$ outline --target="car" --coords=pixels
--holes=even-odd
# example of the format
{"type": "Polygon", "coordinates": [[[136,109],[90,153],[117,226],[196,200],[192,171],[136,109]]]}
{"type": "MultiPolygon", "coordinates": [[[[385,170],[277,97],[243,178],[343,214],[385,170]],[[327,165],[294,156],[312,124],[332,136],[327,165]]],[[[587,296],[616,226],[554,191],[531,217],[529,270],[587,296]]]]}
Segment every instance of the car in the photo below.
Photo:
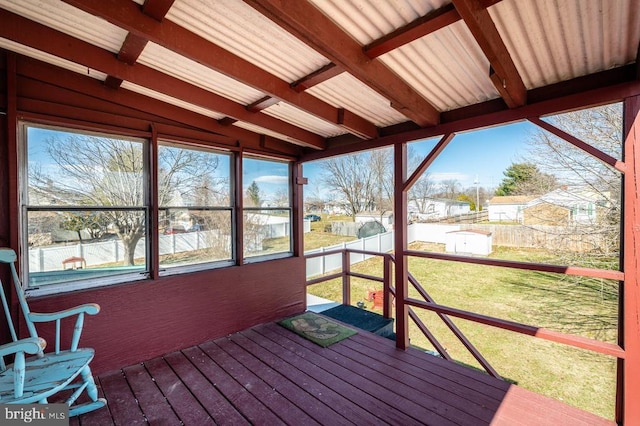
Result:
{"type": "Polygon", "coordinates": [[[309,220],[312,222],[320,221],[321,219],[322,218],[318,215],[313,214],[309,214],[304,217],[305,220],[309,220]]]}

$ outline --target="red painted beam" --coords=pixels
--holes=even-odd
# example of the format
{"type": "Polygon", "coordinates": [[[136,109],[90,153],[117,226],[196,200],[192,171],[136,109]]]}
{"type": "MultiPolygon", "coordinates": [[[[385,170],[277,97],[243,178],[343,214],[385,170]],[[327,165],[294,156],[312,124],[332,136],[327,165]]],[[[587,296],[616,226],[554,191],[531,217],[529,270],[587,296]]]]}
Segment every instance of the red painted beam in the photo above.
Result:
{"type": "Polygon", "coordinates": [[[448,4],[435,10],[396,30],[372,42],[364,47],[363,51],[369,58],[373,59],[398,48],[415,40],[425,36],[460,20],[460,16],[452,4],[448,4]]]}
{"type": "Polygon", "coordinates": [[[175,1],[176,0],[146,0],[142,8],[143,13],[153,18],[158,21],[162,21],[175,1]]]}
{"type": "MultiPolygon", "coordinates": [[[[22,56],[17,56],[17,63],[19,74],[34,80],[47,83],[52,86],[45,90],[35,89],[37,93],[51,93],[56,87],[65,88],[77,93],[79,97],[89,97],[106,101],[99,109],[118,115],[133,114],[125,112],[129,108],[143,113],[137,115],[142,119],[146,119],[147,123],[141,126],[136,124],[135,128],[148,128],[149,119],[156,121],[160,133],[218,143],[224,146],[238,146],[239,139],[243,146],[258,148],[262,137],[255,133],[236,126],[222,126],[215,120],[187,110],[123,89],[116,91],[108,89],[94,79],[22,56]],[[194,127],[190,130],[178,127],[178,123],[194,127]],[[146,118],[151,115],[164,118],[167,122],[163,123],[157,118],[146,118]],[[113,105],[127,107],[123,110],[110,109],[113,105]],[[174,121],[175,125],[167,124],[174,121]]],[[[299,156],[298,147],[286,142],[267,137],[273,147],[282,153],[295,156],[299,156]]],[[[53,102],[50,107],[39,111],[44,114],[59,116],[59,110],[53,102]]],[[[85,101],[76,103],[77,107],[87,110],[98,108],[85,101]]],[[[27,86],[21,85],[21,90],[28,90],[27,86]]],[[[106,123],[113,122],[113,114],[106,123]]]]}
{"type": "Polygon", "coordinates": [[[292,83],[291,82],[291,87],[297,92],[301,92],[330,79],[344,72],[344,69],[332,63],[326,65],[320,69],[292,83]]]}
{"type": "Polygon", "coordinates": [[[556,273],[561,274],[590,277],[615,280],[619,281],[624,280],[625,274],[620,271],[558,265],[545,264],[494,259],[455,255],[432,252],[426,252],[409,250],[404,252],[406,255],[411,256],[441,260],[483,265],[504,267],[525,270],[556,273]]]}
{"type": "Polygon", "coordinates": [[[529,121],[555,135],[594,157],[613,168],[623,173],[625,172],[625,163],[609,155],[568,133],[538,118],[528,118],[529,121]]]}
{"type": "Polygon", "coordinates": [[[518,107],[526,104],[526,98],[527,90],[517,69],[488,11],[476,0],[452,0],[455,7],[481,48],[495,72],[490,74],[491,79],[507,105],[512,108],[518,107]]]}
{"type": "MultiPolygon", "coordinates": [[[[459,14],[452,4],[448,4],[427,14],[404,26],[372,42],[363,48],[364,53],[371,59],[378,57],[411,42],[441,29],[462,19],[459,14]]],[[[481,2],[483,8],[487,8],[501,1],[502,0],[486,0],[481,2]]]]}
{"type": "MultiPolygon", "coordinates": [[[[91,0],[64,0],[65,2],[110,22],[142,38],[147,39],[210,68],[242,82],[279,100],[283,100],[302,109],[318,118],[337,124],[335,120],[337,115],[335,107],[309,94],[293,90],[288,82],[278,78],[250,62],[239,57],[209,41],[168,20],[160,23],[142,13],[134,2],[127,0],[102,0],[98,2],[91,0]]],[[[363,118],[359,119],[357,136],[367,135],[369,139],[377,136],[377,127],[363,118]]]]}
{"type": "Polygon", "coordinates": [[[623,417],[616,419],[622,424],[633,424],[640,419],[640,405],[638,401],[640,394],[640,95],[625,100],[624,107],[624,154],[623,158],[627,167],[623,182],[624,203],[623,208],[623,266],[625,273],[624,287],[622,292],[623,304],[622,344],[626,351],[627,355],[622,366],[621,379],[622,396],[619,394],[622,412],[617,413],[623,417]]]}
{"type": "Polygon", "coordinates": [[[331,146],[322,152],[306,153],[302,159],[303,162],[317,160],[332,156],[385,147],[400,142],[407,142],[436,136],[453,132],[460,132],[500,125],[556,113],[614,102],[640,93],[640,80],[630,80],[628,76],[635,73],[635,65],[622,67],[533,90],[529,93],[535,94],[537,101],[515,109],[507,109],[501,100],[498,105],[491,101],[462,109],[474,108],[470,114],[464,111],[454,114],[454,118],[436,126],[425,128],[408,130],[380,137],[370,142],[352,141],[348,144],[331,146]],[[566,91],[563,87],[570,87],[566,91]]]}
{"type": "Polygon", "coordinates": [[[579,336],[565,334],[547,329],[528,325],[483,315],[473,313],[459,309],[427,302],[416,299],[408,299],[407,304],[436,312],[503,329],[519,333],[533,336],[554,342],[561,343],[603,354],[621,358],[625,358],[625,351],[617,345],[603,342],[579,336]]]}
{"type": "Polygon", "coordinates": [[[403,187],[403,190],[408,191],[418,180],[422,175],[426,169],[430,166],[437,157],[446,147],[451,140],[455,137],[455,133],[450,133],[443,136],[440,140],[429,153],[427,156],[416,169],[412,175],[408,178],[403,187]]]}
{"type": "Polygon", "coordinates": [[[236,119],[269,129],[289,137],[287,141],[316,149],[324,149],[325,144],[324,138],[278,119],[262,114],[256,114],[246,111],[244,106],[208,91],[140,64],[129,66],[117,60],[112,53],[2,9],[0,9],[0,36],[106,73],[120,79],[128,81],[211,110],[220,112],[236,119]]]}
{"type": "Polygon", "coordinates": [[[288,1],[274,0],[244,0],[248,4],[342,68],[383,96],[391,102],[391,106],[421,126],[431,126],[437,124],[440,119],[439,111],[382,63],[378,61],[373,61],[362,52],[362,47],[350,36],[313,5],[308,2],[293,0],[288,1]]]}

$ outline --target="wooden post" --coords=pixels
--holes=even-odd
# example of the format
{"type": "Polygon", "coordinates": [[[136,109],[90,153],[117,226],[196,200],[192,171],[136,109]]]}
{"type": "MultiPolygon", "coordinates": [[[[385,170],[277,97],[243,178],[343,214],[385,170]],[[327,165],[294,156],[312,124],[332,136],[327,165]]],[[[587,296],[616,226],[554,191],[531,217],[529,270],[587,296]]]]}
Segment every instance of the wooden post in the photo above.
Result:
{"type": "Polygon", "coordinates": [[[343,304],[347,305],[351,305],[351,299],[350,276],[350,253],[345,247],[342,252],[342,257],[343,273],[342,277],[343,293],[343,304]]]}
{"type": "Polygon", "coordinates": [[[391,318],[392,308],[392,300],[390,291],[391,277],[391,256],[386,253],[383,257],[383,291],[384,297],[383,316],[386,318],[391,318]]]}
{"type": "Polygon", "coordinates": [[[158,133],[155,125],[151,125],[151,139],[149,145],[148,153],[150,166],[149,175],[149,189],[151,208],[148,213],[150,216],[146,223],[151,228],[147,230],[147,234],[151,239],[147,253],[149,265],[147,265],[150,271],[151,278],[155,280],[159,278],[160,263],[159,244],[160,235],[159,234],[159,220],[158,169],[158,154],[159,150],[158,141],[158,133]]]}
{"type": "Polygon", "coordinates": [[[624,106],[624,146],[623,157],[626,167],[626,172],[623,178],[623,267],[625,275],[622,293],[623,301],[623,318],[621,338],[621,343],[625,351],[625,359],[619,363],[619,379],[622,378],[622,384],[618,384],[618,397],[617,421],[621,424],[638,424],[640,417],[640,405],[638,401],[640,394],[640,212],[640,95],[625,99],[624,106]]]}
{"type": "Polygon", "coordinates": [[[406,144],[397,142],[394,146],[394,238],[395,266],[396,310],[396,346],[401,349],[406,349],[409,345],[408,320],[408,307],[404,304],[408,293],[408,264],[406,256],[404,254],[407,249],[407,191],[404,189],[406,176],[407,152],[406,144]]]}

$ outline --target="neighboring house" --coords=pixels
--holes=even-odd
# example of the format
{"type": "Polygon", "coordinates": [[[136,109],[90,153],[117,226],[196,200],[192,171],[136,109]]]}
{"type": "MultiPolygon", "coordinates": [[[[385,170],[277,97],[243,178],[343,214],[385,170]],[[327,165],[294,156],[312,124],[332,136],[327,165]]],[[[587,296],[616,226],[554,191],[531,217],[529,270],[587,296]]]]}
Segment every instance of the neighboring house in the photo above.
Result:
{"type": "Polygon", "coordinates": [[[470,213],[470,202],[439,198],[427,198],[425,199],[414,199],[409,201],[408,206],[408,211],[412,213],[417,219],[424,220],[432,220],[458,216],[470,213]]]}
{"type": "Polygon", "coordinates": [[[488,218],[490,222],[522,222],[522,212],[528,203],[536,197],[531,196],[495,196],[488,201],[488,218]]]}
{"type": "Polygon", "coordinates": [[[528,202],[523,211],[523,223],[529,225],[545,225],[564,226],[577,223],[581,224],[594,223],[598,218],[598,212],[611,206],[607,195],[588,189],[577,187],[563,187],[550,192],[528,202]]]}

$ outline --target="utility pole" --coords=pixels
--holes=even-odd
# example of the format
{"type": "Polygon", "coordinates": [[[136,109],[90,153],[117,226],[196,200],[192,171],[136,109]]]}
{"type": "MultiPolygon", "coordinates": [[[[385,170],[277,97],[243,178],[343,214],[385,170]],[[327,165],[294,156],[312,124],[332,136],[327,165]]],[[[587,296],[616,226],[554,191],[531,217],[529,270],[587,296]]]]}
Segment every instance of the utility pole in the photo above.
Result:
{"type": "Polygon", "coordinates": [[[480,206],[479,199],[479,184],[478,175],[476,175],[474,182],[474,183],[476,187],[476,223],[480,222],[479,221],[479,210],[480,206]]]}

